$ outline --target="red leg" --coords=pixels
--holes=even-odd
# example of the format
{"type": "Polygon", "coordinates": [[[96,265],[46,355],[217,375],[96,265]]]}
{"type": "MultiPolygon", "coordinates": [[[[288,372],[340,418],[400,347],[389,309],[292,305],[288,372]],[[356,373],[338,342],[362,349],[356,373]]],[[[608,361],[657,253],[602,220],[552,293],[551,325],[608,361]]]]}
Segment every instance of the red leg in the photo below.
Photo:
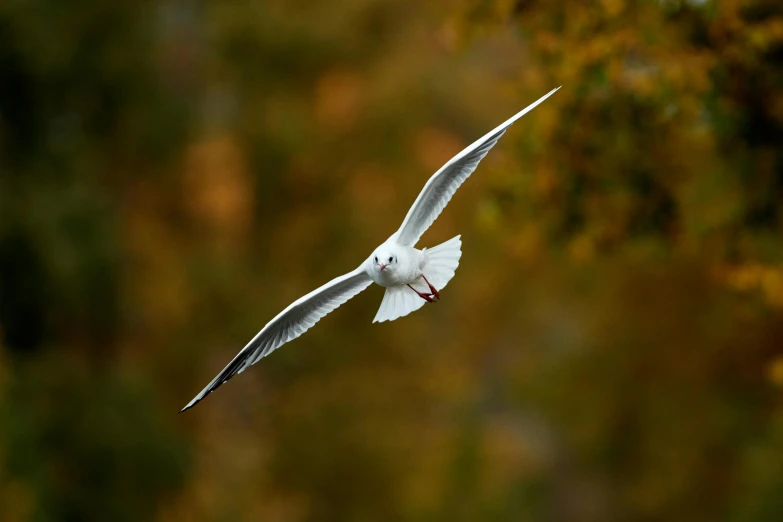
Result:
{"type": "Polygon", "coordinates": [[[437,300],[440,300],[440,296],[438,291],[427,279],[423,274],[422,277],[428,285],[431,292],[431,295],[434,295],[437,300]]]}
{"type": "Polygon", "coordinates": [[[434,301],[431,297],[430,295],[422,293],[418,291],[409,284],[407,286],[413,290],[420,297],[426,301],[430,303],[433,303],[434,301]]]}

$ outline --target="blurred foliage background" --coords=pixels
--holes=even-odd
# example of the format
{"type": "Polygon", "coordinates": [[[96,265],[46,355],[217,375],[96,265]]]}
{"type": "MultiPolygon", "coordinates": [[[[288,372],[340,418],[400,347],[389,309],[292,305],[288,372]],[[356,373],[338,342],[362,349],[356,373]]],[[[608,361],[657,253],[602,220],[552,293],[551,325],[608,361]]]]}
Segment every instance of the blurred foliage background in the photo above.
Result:
{"type": "Polygon", "coordinates": [[[783,519],[783,6],[778,0],[546,0],[334,0],[326,3],[297,0],[118,0],[114,2],[0,1],[0,521],[509,521],[691,521],[765,522],[783,519]],[[268,320],[299,296],[355,266],[395,229],[430,174],[465,145],[561,83],[565,87],[508,131],[420,243],[430,247],[461,232],[465,257],[441,302],[392,323],[370,325],[383,291],[372,287],[302,337],[235,379],[188,414],[176,414],[268,320]]]}

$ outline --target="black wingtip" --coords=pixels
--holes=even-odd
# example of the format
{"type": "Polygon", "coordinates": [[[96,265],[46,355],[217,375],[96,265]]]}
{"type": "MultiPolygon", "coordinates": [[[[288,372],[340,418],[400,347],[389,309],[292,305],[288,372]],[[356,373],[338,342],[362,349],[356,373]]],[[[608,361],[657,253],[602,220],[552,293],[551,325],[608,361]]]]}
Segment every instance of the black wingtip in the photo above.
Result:
{"type": "Polygon", "coordinates": [[[246,347],[224,368],[212,382],[178,413],[182,413],[193,407],[226,382],[239,372],[252,352],[246,347]]]}
{"type": "Polygon", "coordinates": [[[221,385],[219,384],[216,386],[211,386],[206,389],[199,394],[189,403],[183,408],[178,413],[182,413],[194,407],[204,399],[218,387],[221,385]]]}
{"type": "Polygon", "coordinates": [[[190,409],[196,405],[200,400],[198,401],[193,401],[181,409],[178,413],[180,413],[180,414],[190,409]]]}
{"type": "MultiPolygon", "coordinates": [[[[232,373],[223,379],[209,385],[189,403],[183,408],[178,413],[182,413],[194,407],[223,384],[229,380],[232,376],[236,374],[236,371],[232,373]]],[[[235,365],[232,369],[233,370],[237,370],[239,366],[235,365]]],[[[231,365],[228,367],[231,368],[231,365]]]]}
{"type": "Polygon", "coordinates": [[[178,413],[182,413],[194,407],[195,406],[214,390],[214,388],[204,391],[198,395],[193,399],[183,408],[178,413]]]}

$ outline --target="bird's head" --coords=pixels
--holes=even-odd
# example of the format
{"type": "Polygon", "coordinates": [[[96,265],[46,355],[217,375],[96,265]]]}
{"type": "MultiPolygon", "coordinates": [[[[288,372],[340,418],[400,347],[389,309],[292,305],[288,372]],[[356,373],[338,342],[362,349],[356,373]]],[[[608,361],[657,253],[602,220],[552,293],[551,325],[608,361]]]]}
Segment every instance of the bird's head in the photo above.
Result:
{"type": "Polygon", "coordinates": [[[373,253],[370,259],[373,269],[379,273],[381,272],[386,273],[391,271],[392,272],[396,269],[398,261],[397,253],[388,248],[381,247],[373,253]]]}

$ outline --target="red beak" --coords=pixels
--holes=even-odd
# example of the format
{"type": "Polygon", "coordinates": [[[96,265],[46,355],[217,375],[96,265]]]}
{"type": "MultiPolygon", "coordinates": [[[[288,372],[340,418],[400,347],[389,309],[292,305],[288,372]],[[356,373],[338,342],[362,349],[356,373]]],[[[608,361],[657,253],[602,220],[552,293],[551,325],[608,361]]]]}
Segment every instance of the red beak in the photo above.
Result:
{"type": "Polygon", "coordinates": [[[383,271],[386,267],[388,265],[381,263],[380,266],[380,270],[383,271]]]}

